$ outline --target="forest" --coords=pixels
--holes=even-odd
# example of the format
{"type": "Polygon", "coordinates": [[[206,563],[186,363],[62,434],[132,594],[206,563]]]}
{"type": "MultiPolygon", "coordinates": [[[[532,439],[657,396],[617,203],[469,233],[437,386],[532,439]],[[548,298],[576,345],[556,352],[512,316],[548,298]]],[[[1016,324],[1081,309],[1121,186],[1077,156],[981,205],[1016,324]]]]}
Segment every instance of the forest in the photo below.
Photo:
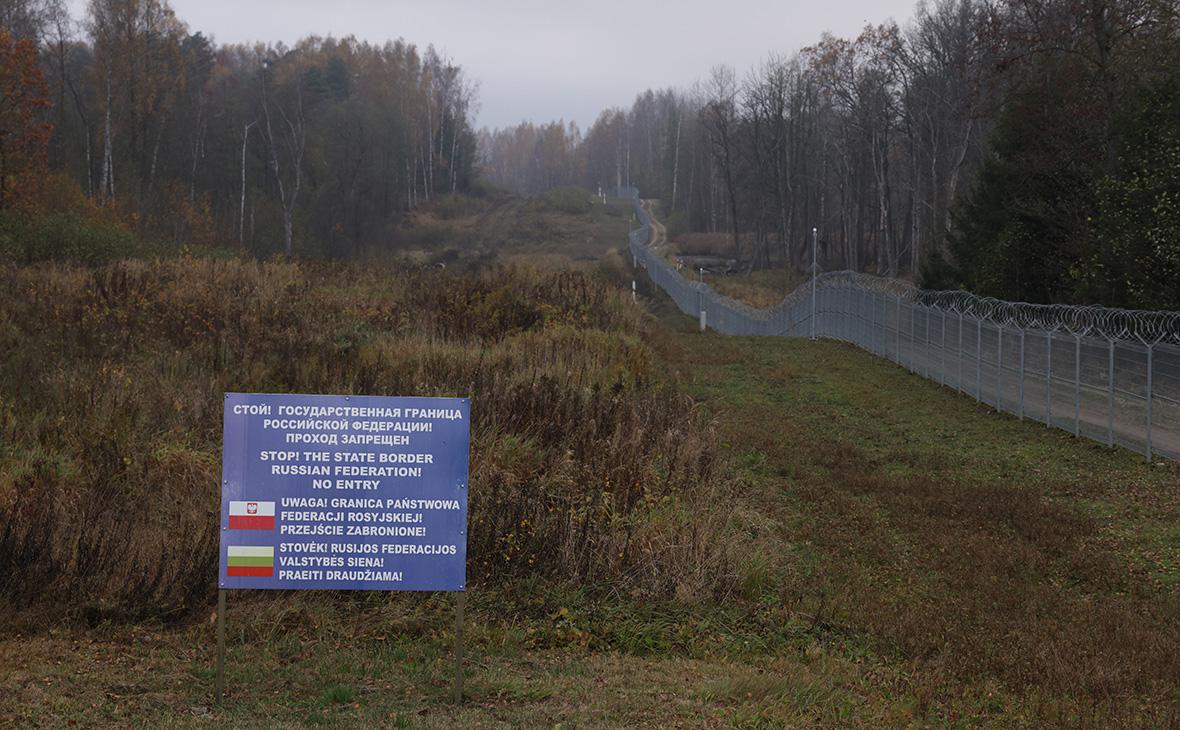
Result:
{"type": "Polygon", "coordinates": [[[1180,34],[1175,0],[935,0],[919,4],[908,23],[869,26],[855,38],[824,37],[792,55],[775,54],[745,72],[721,65],[689,89],[645,90],[628,109],[606,109],[588,130],[559,121],[480,133],[484,168],[493,181],[527,193],[575,183],[592,188],[636,185],[645,197],[659,198],[671,232],[727,232],[746,270],[785,266],[805,275],[810,265],[811,230],[818,229],[821,266],[916,279],[927,288],[964,288],[987,296],[1043,303],[1088,303],[1156,309],[1180,307],[1180,34]]]}
{"type": "MultiPolygon", "coordinates": [[[[696,290],[699,320],[661,285],[659,268],[678,254],[723,260],[725,269],[682,278],[766,308],[806,281],[813,239],[824,271],[848,269],[1005,298],[1180,309],[1180,0],[929,0],[903,25],[885,22],[741,69],[719,66],[690,88],[654,88],[596,117],[482,129],[478,75],[515,118],[544,90],[557,118],[572,98],[604,107],[660,80],[642,62],[612,96],[590,96],[610,70],[586,59],[629,52],[616,31],[630,21],[660,57],[670,36],[750,40],[736,29],[804,22],[800,7],[757,0],[759,15],[703,4],[320,0],[0,0],[0,727],[416,727],[1165,728],[1180,720],[1180,489],[1180,440],[1180,313],[1144,317],[1146,338],[1020,327],[978,311],[954,318],[900,286],[885,317],[832,317],[831,296],[787,312],[785,336],[728,336],[715,300],[696,290]],[[449,444],[445,477],[395,479],[357,496],[392,499],[359,516],[284,513],[282,499],[353,495],[291,478],[265,492],[235,458],[235,449],[268,450],[277,433],[236,438],[225,408],[233,393],[469,398],[469,452],[449,444]],[[387,572],[432,546],[465,550],[460,590],[393,590],[363,579],[343,591],[228,586],[230,546],[256,549],[256,570],[313,552],[340,561],[360,546],[389,546],[387,572]],[[461,489],[465,522],[383,543],[335,541],[342,526],[427,526],[405,501],[453,500],[461,489]],[[278,525],[227,536],[238,499],[279,502],[278,525]],[[479,52],[523,56],[528,78],[497,88],[515,65],[479,52]],[[887,348],[849,337],[830,321],[863,323],[887,348]],[[221,43],[213,33],[284,38],[284,43],[221,43]],[[465,66],[404,32],[456,50],[465,66]],[[609,196],[627,185],[641,190],[642,202],[609,196]],[[561,98],[534,69],[561,76],[561,98]]],[[[357,450],[380,465],[433,454],[436,434],[424,440],[357,450]]],[[[336,435],[307,422],[299,444],[336,435]]]]}
{"type": "Polygon", "coordinates": [[[781,268],[806,276],[813,228],[817,231],[821,266],[913,279],[927,288],[959,288],[1010,300],[1151,308],[1180,308],[1180,26],[1177,0],[936,0],[920,3],[907,23],[871,25],[853,39],[826,35],[796,53],[773,53],[759,66],[741,71],[721,64],[689,89],[644,90],[627,109],[605,109],[587,130],[562,120],[477,131],[478,86],[461,66],[435,51],[399,39],[379,44],[355,39],[309,36],[292,44],[223,45],[186,25],[165,0],[89,0],[81,17],[71,16],[64,0],[1,0],[0,19],[0,255],[9,260],[105,260],[133,253],[204,250],[346,258],[395,249],[406,214],[440,196],[487,191],[487,182],[531,195],[573,185],[603,192],[631,184],[658,201],[672,233],[722,233],[746,271],[781,268]]]}
{"type": "Polygon", "coordinates": [[[130,253],[147,244],[159,250],[240,249],[252,255],[293,254],[341,258],[387,247],[403,214],[439,196],[469,190],[474,178],[476,153],[472,120],[478,92],[462,68],[430,47],[423,49],[400,39],[378,45],[350,38],[306,37],[292,45],[220,45],[186,25],[165,0],[89,0],[84,18],[72,18],[64,0],[1,0],[0,11],[0,253],[24,262],[47,258],[100,259],[130,253]]]}

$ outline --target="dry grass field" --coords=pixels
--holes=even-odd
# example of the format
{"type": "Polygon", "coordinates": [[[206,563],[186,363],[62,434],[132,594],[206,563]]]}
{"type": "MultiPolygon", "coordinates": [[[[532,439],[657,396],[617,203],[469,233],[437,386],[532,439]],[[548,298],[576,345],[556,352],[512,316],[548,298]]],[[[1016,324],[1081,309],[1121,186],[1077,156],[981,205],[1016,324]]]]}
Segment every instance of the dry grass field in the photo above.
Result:
{"type": "Polygon", "coordinates": [[[497,239],[492,251],[439,269],[430,260],[333,264],[164,259],[90,267],[51,265],[0,268],[0,726],[244,727],[1172,727],[1180,720],[1180,471],[997,413],[858,350],[837,343],[703,336],[653,291],[632,304],[623,258],[604,243],[627,219],[608,210],[561,211],[564,202],[510,199],[486,208],[432,214],[473,229],[482,216],[497,239]],[[450,704],[453,603],[446,595],[232,593],[229,604],[228,701],[212,704],[220,394],[226,390],[471,396],[473,405],[467,702],[450,704]],[[552,244],[510,242],[518,222],[555,227],[552,244]]]}

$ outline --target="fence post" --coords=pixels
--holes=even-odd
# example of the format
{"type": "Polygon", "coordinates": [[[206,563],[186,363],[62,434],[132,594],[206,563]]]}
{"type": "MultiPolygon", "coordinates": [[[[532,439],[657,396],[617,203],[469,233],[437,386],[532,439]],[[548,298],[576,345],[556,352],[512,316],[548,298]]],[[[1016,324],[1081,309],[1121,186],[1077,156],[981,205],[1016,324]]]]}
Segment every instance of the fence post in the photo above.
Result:
{"type": "Polygon", "coordinates": [[[881,331],[877,321],[877,295],[875,291],[870,294],[872,295],[869,305],[870,320],[868,324],[869,346],[870,351],[879,355],[877,334],[881,331]]]}
{"type": "Polygon", "coordinates": [[[1052,330],[1046,330],[1047,346],[1046,381],[1046,427],[1052,427],[1052,380],[1051,376],[1052,360],[1052,330]]]}
{"type": "Polygon", "coordinates": [[[840,316],[838,324],[838,331],[842,340],[849,341],[849,317],[848,313],[849,305],[849,297],[850,289],[846,287],[841,289],[840,304],[840,316]]]}
{"type": "Polygon", "coordinates": [[[870,351],[879,355],[879,335],[881,328],[878,321],[877,308],[877,294],[874,290],[866,304],[869,311],[869,318],[865,325],[866,329],[866,340],[869,344],[870,351]]]}
{"type": "Polygon", "coordinates": [[[900,365],[902,364],[901,343],[901,296],[897,294],[896,299],[896,356],[895,360],[900,365]]]}
{"type": "Polygon", "coordinates": [[[932,351],[931,328],[931,316],[932,310],[929,306],[925,306],[925,365],[926,365],[925,378],[933,380],[932,373],[933,368],[932,351]]]}
{"type": "Polygon", "coordinates": [[[946,387],[946,345],[945,341],[946,329],[946,322],[945,311],[940,308],[940,321],[941,325],[940,348],[940,382],[942,386],[946,387]]]}
{"type": "Polygon", "coordinates": [[[1108,387],[1108,434],[1107,443],[1108,447],[1114,447],[1114,424],[1115,402],[1115,343],[1112,338],[1109,342],[1108,387]]]}
{"type": "Polygon", "coordinates": [[[812,247],[813,258],[812,262],[811,311],[811,340],[816,340],[816,317],[817,313],[816,304],[816,281],[818,269],[817,256],[817,246],[818,228],[813,226],[812,247]]]}
{"type": "Polygon", "coordinates": [[[1146,405],[1146,458],[1149,463],[1152,461],[1153,453],[1152,433],[1153,419],[1153,365],[1154,343],[1147,348],[1147,382],[1146,405]]]}
{"type": "Polygon", "coordinates": [[[871,310],[867,311],[868,307],[865,300],[864,292],[858,288],[855,298],[858,314],[858,343],[862,348],[871,351],[875,348],[868,342],[871,335],[870,320],[866,316],[867,313],[871,317],[871,310]]]}
{"type": "Polygon", "coordinates": [[[850,328],[851,323],[850,308],[850,295],[851,291],[850,287],[844,287],[842,291],[840,305],[841,303],[840,322],[841,339],[847,342],[851,341],[850,328]]]}
{"type": "Polygon", "coordinates": [[[1018,388],[1019,394],[1019,419],[1023,421],[1025,416],[1024,395],[1025,365],[1025,331],[1022,327],[1020,330],[1020,347],[1019,384],[1018,388]]]}
{"type": "Polygon", "coordinates": [[[864,305],[862,293],[859,289],[854,289],[852,295],[852,302],[855,319],[853,333],[855,344],[863,348],[865,347],[865,328],[864,305]]]}
{"type": "Polygon", "coordinates": [[[847,341],[846,329],[847,319],[846,310],[847,302],[846,298],[847,290],[842,287],[838,291],[836,305],[836,319],[833,327],[836,339],[847,341]]]}
{"type": "Polygon", "coordinates": [[[1075,334],[1075,426],[1074,433],[1075,437],[1080,437],[1080,369],[1081,347],[1081,340],[1079,335],[1075,334]]]}
{"type": "Polygon", "coordinates": [[[995,390],[996,394],[995,406],[997,411],[1002,410],[1001,390],[1002,380],[1002,371],[1003,365],[1002,361],[1003,345],[1003,329],[1002,325],[998,325],[997,346],[997,359],[996,386],[995,390]]]}
{"type": "Polygon", "coordinates": [[[921,373],[924,377],[929,378],[931,365],[930,360],[930,310],[928,306],[923,305],[924,317],[923,350],[922,361],[923,368],[921,373]]]}
{"type": "Polygon", "coordinates": [[[910,368],[912,373],[917,374],[917,368],[914,360],[914,356],[917,350],[916,343],[916,303],[910,303],[911,323],[911,331],[910,335],[911,345],[911,359],[910,368]]]}
{"type": "Polygon", "coordinates": [[[699,267],[698,290],[698,316],[703,319],[704,306],[703,303],[704,294],[703,277],[703,267],[699,267]]]}
{"type": "Polygon", "coordinates": [[[977,366],[976,398],[977,402],[981,402],[981,378],[982,356],[981,346],[982,344],[982,319],[976,319],[977,333],[977,348],[976,352],[977,366]]]}
{"type": "Polygon", "coordinates": [[[845,291],[844,299],[845,307],[844,320],[845,318],[845,340],[849,342],[854,342],[854,315],[853,292],[850,285],[845,291]]]}
{"type": "Polygon", "coordinates": [[[879,334],[879,342],[878,346],[880,354],[883,358],[887,358],[887,315],[886,304],[884,294],[877,293],[878,320],[880,325],[879,334]]]}
{"type": "Polygon", "coordinates": [[[858,344],[858,333],[859,321],[857,301],[857,296],[855,290],[850,287],[848,293],[847,299],[848,305],[848,338],[851,343],[858,344]]]}
{"type": "Polygon", "coordinates": [[[958,311],[959,318],[958,339],[958,390],[964,393],[966,392],[963,386],[963,365],[964,355],[962,341],[963,343],[963,325],[964,319],[962,311],[958,311]]]}

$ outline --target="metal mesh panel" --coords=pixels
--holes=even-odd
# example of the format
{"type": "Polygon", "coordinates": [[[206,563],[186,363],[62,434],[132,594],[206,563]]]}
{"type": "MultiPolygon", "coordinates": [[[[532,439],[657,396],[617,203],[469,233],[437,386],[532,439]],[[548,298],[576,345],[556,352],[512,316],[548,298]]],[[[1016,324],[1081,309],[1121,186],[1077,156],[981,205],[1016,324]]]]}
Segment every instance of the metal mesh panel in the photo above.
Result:
{"type": "Polygon", "coordinates": [[[945,349],[944,385],[961,390],[960,370],[961,352],[961,329],[962,325],[961,318],[955,313],[944,313],[944,322],[945,328],[943,340],[945,349]]]}
{"type": "Polygon", "coordinates": [[[999,328],[985,322],[980,325],[978,342],[980,356],[977,365],[977,378],[980,390],[980,400],[984,403],[999,408],[997,400],[997,362],[1001,353],[1000,349],[999,328]]]}
{"type": "Polygon", "coordinates": [[[1180,347],[1163,344],[1156,344],[1153,349],[1152,391],[1153,395],[1152,410],[1153,419],[1152,440],[1154,450],[1161,455],[1171,459],[1180,461],[1180,347]]]}
{"type": "Polygon", "coordinates": [[[618,195],[633,201],[639,227],[630,234],[630,250],[636,264],[684,313],[697,318],[704,312],[707,325],[722,334],[833,338],[849,342],[1008,413],[1044,422],[1103,443],[1119,445],[1145,454],[1180,460],[1180,312],[1140,312],[1089,307],[1048,306],[1003,302],[960,292],[927,292],[898,281],[849,272],[824,273],[787,295],[778,306],[764,311],[728,298],[683,275],[673,263],[648,248],[652,223],[634,188],[624,188],[618,195]]]}
{"type": "Polygon", "coordinates": [[[1134,343],[1119,342],[1116,347],[1114,384],[1116,405],[1114,420],[1114,437],[1115,443],[1130,449],[1142,452],[1146,450],[1146,392],[1147,348],[1134,343]]]}
{"type": "Polygon", "coordinates": [[[1075,424],[1074,415],[1075,345],[1074,338],[1058,333],[1052,333],[1052,378],[1051,382],[1052,392],[1051,412],[1053,425],[1072,432],[1075,424]]]}
{"type": "Polygon", "coordinates": [[[1048,401],[1049,333],[1035,330],[1024,331],[1024,417],[1048,423],[1048,401]]]}
{"type": "Polygon", "coordinates": [[[905,363],[911,371],[916,373],[920,372],[921,362],[921,349],[918,334],[917,321],[920,307],[907,302],[903,312],[904,321],[902,326],[908,328],[908,332],[903,338],[903,349],[907,355],[905,363]]]}
{"type": "Polygon", "coordinates": [[[884,356],[896,363],[901,363],[900,336],[900,299],[880,294],[883,318],[886,324],[884,334],[884,356]]]}
{"type": "Polygon", "coordinates": [[[976,319],[963,319],[962,355],[959,364],[959,373],[963,386],[963,392],[974,397],[978,400],[982,400],[982,373],[980,355],[980,347],[982,340],[980,321],[976,319]]]}
{"type": "Polygon", "coordinates": [[[1023,359],[1021,330],[1002,329],[1001,336],[1002,340],[998,355],[1000,379],[997,388],[1002,409],[1006,410],[1019,416],[1023,414],[1023,359]]]}
{"type": "Polygon", "coordinates": [[[911,344],[911,366],[914,372],[921,375],[925,375],[927,368],[926,354],[925,311],[921,306],[911,305],[910,310],[911,344]]]}
{"type": "Polygon", "coordinates": [[[1080,338],[1080,362],[1079,409],[1080,415],[1079,434],[1103,443],[1112,443],[1111,375],[1110,362],[1112,342],[1090,338],[1080,338]]]}

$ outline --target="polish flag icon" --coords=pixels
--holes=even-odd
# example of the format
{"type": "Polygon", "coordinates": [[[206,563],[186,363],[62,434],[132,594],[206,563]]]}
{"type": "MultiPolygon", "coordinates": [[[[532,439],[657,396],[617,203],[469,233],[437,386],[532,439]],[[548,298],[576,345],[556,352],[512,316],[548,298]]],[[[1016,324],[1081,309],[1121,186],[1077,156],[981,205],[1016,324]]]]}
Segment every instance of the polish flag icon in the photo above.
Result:
{"type": "Polygon", "coordinates": [[[275,526],[275,503],[263,501],[231,501],[229,513],[229,530],[273,530],[275,526]]]}

